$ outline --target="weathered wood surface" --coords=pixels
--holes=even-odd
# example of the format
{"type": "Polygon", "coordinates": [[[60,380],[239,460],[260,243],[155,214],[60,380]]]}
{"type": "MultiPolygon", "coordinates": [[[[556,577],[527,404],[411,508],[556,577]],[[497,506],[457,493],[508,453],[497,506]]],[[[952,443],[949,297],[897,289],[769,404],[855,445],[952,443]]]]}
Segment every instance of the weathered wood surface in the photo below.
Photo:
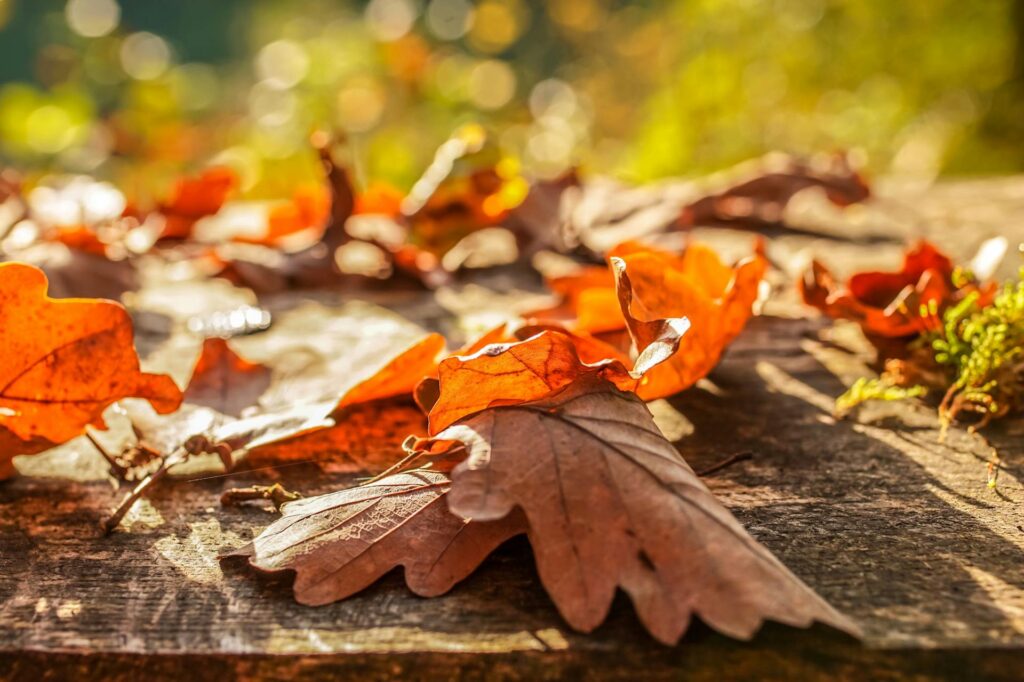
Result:
{"type": "MultiPolygon", "coordinates": [[[[257,577],[243,565],[217,562],[216,555],[251,538],[273,518],[262,509],[222,509],[216,500],[225,488],[276,481],[310,495],[351,482],[351,476],[324,474],[309,464],[223,476],[214,471],[191,471],[158,488],[131,512],[123,530],[103,539],[97,523],[121,495],[102,474],[102,462],[85,441],[18,463],[25,475],[0,485],[0,679],[138,679],[143,675],[172,677],[325,679],[342,673],[369,679],[402,678],[845,679],[1020,679],[1024,658],[1024,424],[1014,420],[989,433],[1005,461],[997,491],[986,488],[987,452],[979,440],[957,430],[940,446],[933,415],[925,408],[884,406],[865,411],[857,421],[835,423],[830,416],[831,400],[855,377],[865,373],[869,353],[853,329],[801,318],[785,291],[766,316],[754,321],[708,381],[676,398],[651,405],[661,426],[698,471],[746,449],[754,457],[709,476],[707,482],[752,533],[804,580],[865,629],[863,644],[821,627],[802,632],[769,623],[751,643],[732,642],[696,624],[677,648],[660,646],[644,633],[625,598],[618,599],[607,624],[589,636],[567,629],[538,583],[527,543],[520,538],[499,550],[478,572],[445,597],[427,600],[410,595],[396,573],[351,600],[316,609],[294,603],[287,580],[257,577]]],[[[1024,206],[1024,181],[946,184],[915,198],[913,188],[899,187],[872,207],[841,216],[812,205],[805,219],[840,234],[889,236],[892,240],[858,242],[782,237],[771,244],[771,256],[784,265],[809,246],[841,269],[896,264],[902,236],[928,234],[962,258],[988,235],[1024,235],[1024,224],[1011,222],[1024,206]]],[[[426,326],[457,334],[456,318],[485,322],[523,296],[498,274],[430,303],[406,296],[388,306],[426,326]]],[[[149,331],[139,341],[150,368],[187,372],[197,343],[179,335],[149,331]]],[[[306,336],[301,319],[270,336],[277,351],[306,336]]],[[[409,338],[410,324],[381,316],[388,335],[409,338]]],[[[272,355],[256,335],[242,341],[247,353],[272,355]]],[[[725,249],[749,237],[708,231],[725,249]]],[[[346,362],[356,369],[366,348],[352,340],[346,362]]],[[[337,315],[332,333],[343,335],[349,307],[337,315]]]]}

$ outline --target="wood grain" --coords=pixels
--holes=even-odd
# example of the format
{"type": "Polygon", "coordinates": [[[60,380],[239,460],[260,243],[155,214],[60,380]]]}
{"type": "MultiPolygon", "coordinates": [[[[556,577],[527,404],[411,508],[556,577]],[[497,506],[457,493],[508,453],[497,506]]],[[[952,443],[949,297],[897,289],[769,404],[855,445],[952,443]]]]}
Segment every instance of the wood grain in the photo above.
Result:
{"type": "MultiPolygon", "coordinates": [[[[221,509],[216,501],[226,488],[276,481],[308,495],[333,490],[353,479],[305,464],[219,477],[202,469],[181,475],[132,511],[125,529],[103,539],[98,523],[120,495],[103,476],[100,459],[83,440],[21,464],[23,476],[0,485],[0,679],[131,679],[191,676],[215,679],[328,679],[341,674],[368,679],[462,678],[467,679],[1018,679],[1024,660],[1024,425],[1013,419],[989,434],[1005,461],[997,491],[985,487],[988,452],[980,441],[959,430],[940,446],[933,416],[925,407],[871,407],[856,421],[835,423],[829,415],[831,400],[866,369],[867,350],[850,328],[800,318],[784,296],[740,336],[710,380],[668,401],[651,405],[660,425],[695,469],[704,470],[736,452],[750,450],[754,457],[715,472],[706,482],[747,528],[801,578],[867,632],[863,645],[821,626],[803,632],[770,623],[750,644],[731,641],[697,624],[677,648],[662,647],[644,633],[625,598],[617,598],[609,621],[591,636],[578,635],[567,628],[540,587],[526,541],[512,540],[445,598],[421,599],[410,594],[396,573],[346,602],[311,609],[295,603],[288,582],[257,576],[240,563],[217,562],[218,553],[243,544],[275,517],[257,508],[221,509]]],[[[930,233],[959,256],[989,233],[980,228],[961,238],[949,228],[963,201],[979,205],[978,186],[951,185],[932,191],[950,209],[900,224],[898,210],[871,209],[892,220],[869,225],[895,235],[930,233]]],[[[898,247],[843,243],[822,254],[839,268],[897,260],[898,247]]],[[[444,310],[406,298],[390,307],[428,327],[450,332],[458,326],[444,310]]],[[[983,186],[1010,210],[1023,203],[1021,185],[998,181],[983,186]]],[[[139,346],[173,363],[175,341],[143,337],[139,346]]],[[[773,244],[775,258],[784,258],[813,242],[785,239],[773,244]]],[[[476,282],[503,301],[508,291],[501,274],[476,282]]],[[[748,237],[716,230],[721,243],[748,237]]],[[[896,188],[891,201],[908,196],[906,188],[896,188]]]]}

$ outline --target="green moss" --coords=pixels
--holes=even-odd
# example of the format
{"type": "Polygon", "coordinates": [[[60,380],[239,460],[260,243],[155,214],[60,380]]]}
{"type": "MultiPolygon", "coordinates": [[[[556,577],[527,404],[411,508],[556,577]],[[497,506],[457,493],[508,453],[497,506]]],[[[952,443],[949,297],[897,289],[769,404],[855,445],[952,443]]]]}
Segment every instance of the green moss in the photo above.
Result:
{"type": "MultiPolygon", "coordinates": [[[[935,331],[929,332],[914,342],[912,349],[926,349],[931,352],[915,354],[917,358],[926,358],[932,367],[919,367],[915,375],[949,377],[943,388],[946,392],[938,409],[944,426],[955,420],[962,411],[981,415],[983,425],[992,419],[1024,408],[1024,268],[1017,281],[1005,284],[988,305],[980,306],[981,294],[974,292],[956,305],[949,308],[939,318],[935,309],[922,310],[922,315],[936,318],[935,331]]],[[[894,401],[923,396],[928,388],[920,385],[908,386],[898,383],[895,376],[884,372],[878,379],[860,379],[836,400],[836,413],[841,415],[870,400],[894,401]]]]}
{"type": "Polygon", "coordinates": [[[835,401],[835,414],[840,417],[844,416],[863,403],[876,400],[887,401],[897,401],[924,396],[927,392],[926,387],[922,386],[903,387],[895,385],[884,376],[877,378],[860,378],[842,395],[835,401]]]}
{"type": "Polygon", "coordinates": [[[964,410],[982,414],[985,421],[1018,409],[1024,404],[1024,269],[1018,281],[1004,286],[989,306],[978,306],[979,294],[973,294],[944,313],[942,329],[926,338],[932,349],[937,363],[948,368],[953,379],[940,406],[940,416],[948,423],[964,410]]]}

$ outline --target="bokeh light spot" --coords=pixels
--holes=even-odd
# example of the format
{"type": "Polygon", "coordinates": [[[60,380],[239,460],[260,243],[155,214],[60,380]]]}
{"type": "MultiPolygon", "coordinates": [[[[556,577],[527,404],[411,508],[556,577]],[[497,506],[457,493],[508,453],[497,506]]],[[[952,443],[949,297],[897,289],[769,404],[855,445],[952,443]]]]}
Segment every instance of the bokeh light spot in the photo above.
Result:
{"type": "Polygon", "coordinates": [[[485,0],[477,6],[473,24],[468,39],[471,46],[477,51],[489,54],[494,54],[504,51],[521,36],[526,26],[527,15],[525,9],[520,3],[507,0],[485,0]]]}
{"type": "Polygon", "coordinates": [[[65,18],[70,29],[81,36],[93,38],[104,36],[112,32],[118,25],[120,21],[121,10],[116,0],[69,0],[65,8],[65,18]]]}
{"type": "Polygon", "coordinates": [[[505,105],[512,99],[516,89],[516,76],[510,67],[504,62],[497,60],[486,60],[475,66],[471,72],[469,80],[470,97],[475,105],[484,110],[491,110],[499,108],[505,105]]]}
{"type": "Polygon", "coordinates": [[[378,40],[388,42],[397,40],[409,32],[417,16],[417,10],[411,0],[371,0],[365,11],[365,19],[371,31],[378,40]]]}
{"type": "Polygon", "coordinates": [[[161,37],[148,32],[139,32],[127,36],[121,46],[120,55],[122,68],[128,75],[137,80],[152,80],[162,75],[168,68],[171,57],[170,47],[161,37]]]}
{"type": "Polygon", "coordinates": [[[25,123],[25,130],[26,140],[30,147],[42,153],[56,153],[66,148],[74,140],[76,129],[68,112],[62,108],[52,104],[48,104],[39,107],[31,113],[25,123]]]}
{"type": "Polygon", "coordinates": [[[466,0],[432,0],[428,6],[425,15],[426,26],[434,36],[442,40],[455,40],[465,35],[472,25],[474,17],[473,5],[466,0]]]}
{"type": "Polygon", "coordinates": [[[370,81],[358,81],[341,90],[338,95],[337,100],[338,122],[348,132],[364,132],[373,128],[379,121],[384,109],[385,100],[384,95],[380,88],[370,81]]]}
{"type": "Polygon", "coordinates": [[[256,69],[260,77],[269,84],[284,89],[293,87],[305,78],[309,69],[309,57],[301,45],[289,40],[280,40],[268,44],[261,49],[256,60],[256,69]]]}

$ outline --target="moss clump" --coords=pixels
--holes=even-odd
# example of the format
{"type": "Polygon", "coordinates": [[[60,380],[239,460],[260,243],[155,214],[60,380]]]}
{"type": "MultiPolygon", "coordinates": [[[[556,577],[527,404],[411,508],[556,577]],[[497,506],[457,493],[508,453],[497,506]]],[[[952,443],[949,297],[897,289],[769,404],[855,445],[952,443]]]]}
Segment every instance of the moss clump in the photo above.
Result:
{"type": "Polygon", "coordinates": [[[935,321],[930,330],[911,343],[909,359],[887,362],[885,371],[878,379],[860,379],[835,401],[837,414],[844,414],[868,400],[902,400],[925,395],[930,388],[946,391],[938,408],[944,428],[964,411],[981,415],[980,428],[993,419],[1024,408],[1024,268],[1016,281],[1005,284],[988,305],[979,305],[979,294],[974,292],[939,316],[934,309],[921,311],[935,321]]]}

